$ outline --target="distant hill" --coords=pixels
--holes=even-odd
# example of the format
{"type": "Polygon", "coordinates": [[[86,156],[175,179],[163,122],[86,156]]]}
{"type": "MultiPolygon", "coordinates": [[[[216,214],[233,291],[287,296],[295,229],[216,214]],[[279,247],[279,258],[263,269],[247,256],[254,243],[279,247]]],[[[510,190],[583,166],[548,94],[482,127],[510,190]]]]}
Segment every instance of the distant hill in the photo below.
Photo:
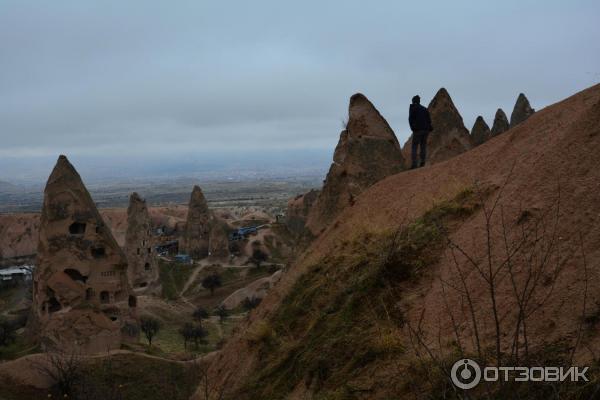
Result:
{"type": "Polygon", "coordinates": [[[8,193],[20,191],[21,189],[20,187],[11,183],[4,181],[0,181],[0,193],[8,193]]]}

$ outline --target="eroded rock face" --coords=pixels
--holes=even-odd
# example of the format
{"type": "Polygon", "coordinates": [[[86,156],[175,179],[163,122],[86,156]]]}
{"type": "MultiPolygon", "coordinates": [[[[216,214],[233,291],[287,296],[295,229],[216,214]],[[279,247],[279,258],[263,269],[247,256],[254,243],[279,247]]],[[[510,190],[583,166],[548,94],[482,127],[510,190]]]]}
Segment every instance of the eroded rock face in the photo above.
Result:
{"type": "Polygon", "coordinates": [[[127,334],[123,332],[125,325],[137,325],[135,309],[137,301],[128,284],[128,268],[127,259],[102,219],[90,195],[77,172],[64,155],[60,157],[48,180],[44,193],[44,200],[41,217],[36,268],[34,278],[32,315],[34,322],[30,325],[38,330],[43,348],[73,349],[85,353],[95,353],[119,348],[122,341],[128,339],[127,334]]]}
{"type": "Polygon", "coordinates": [[[510,126],[511,128],[526,120],[536,112],[530,105],[529,101],[523,93],[520,93],[515,104],[510,120],[510,126]]]}
{"type": "Polygon", "coordinates": [[[195,259],[199,259],[207,257],[209,253],[209,244],[210,222],[211,217],[207,202],[200,187],[194,186],[190,199],[184,237],[183,239],[184,243],[183,248],[185,252],[195,259]]]}
{"type": "Polygon", "coordinates": [[[321,191],[313,189],[306,193],[289,200],[286,213],[286,225],[289,231],[296,236],[302,236],[305,232],[305,227],[308,216],[312,207],[315,203],[321,191]]]}
{"type": "Polygon", "coordinates": [[[329,224],[338,214],[345,207],[354,203],[355,198],[367,188],[385,177],[398,173],[404,169],[404,161],[397,138],[387,122],[368,99],[363,94],[355,94],[350,98],[349,117],[346,130],[342,131],[339,141],[334,153],[333,162],[328,173],[322,189],[309,213],[306,226],[313,234],[317,234],[329,224]]]}
{"type": "Polygon", "coordinates": [[[227,224],[217,217],[213,215],[210,222],[209,241],[209,254],[211,259],[224,261],[228,260],[230,255],[229,248],[229,242],[227,224]]]}
{"type": "MultiPolygon", "coordinates": [[[[428,137],[427,152],[427,163],[431,164],[447,160],[472,148],[473,146],[469,132],[464,125],[463,119],[456,108],[449,94],[445,88],[441,88],[436,94],[428,106],[428,110],[430,114],[432,122],[433,130],[428,137]]],[[[403,153],[405,158],[409,159],[411,155],[412,140],[410,138],[403,147],[403,153]]]]}
{"type": "Polygon", "coordinates": [[[127,214],[127,228],[125,242],[125,246],[128,264],[128,276],[130,284],[136,291],[153,291],[157,289],[159,273],[157,261],[151,231],[151,222],[146,203],[136,192],[131,194],[127,214]]]}
{"type": "Polygon", "coordinates": [[[471,131],[471,139],[474,146],[478,146],[488,140],[491,136],[491,132],[489,127],[485,121],[482,116],[478,116],[475,122],[471,131]]]}
{"type": "Polygon", "coordinates": [[[505,132],[510,128],[508,119],[506,115],[500,107],[496,112],[494,119],[493,125],[491,129],[491,136],[495,136],[505,132]]]}

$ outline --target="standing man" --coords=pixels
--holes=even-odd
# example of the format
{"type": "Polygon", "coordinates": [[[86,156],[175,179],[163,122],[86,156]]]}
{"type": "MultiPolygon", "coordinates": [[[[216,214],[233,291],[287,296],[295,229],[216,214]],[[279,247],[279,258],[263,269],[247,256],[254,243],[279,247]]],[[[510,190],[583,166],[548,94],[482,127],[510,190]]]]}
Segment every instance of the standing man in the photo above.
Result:
{"type": "Polygon", "coordinates": [[[424,166],[426,161],[426,151],[428,135],[433,129],[429,112],[425,107],[420,104],[420,97],[416,94],[412,99],[412,103],[409,108],[409,124],[412,131],[412,153],[411,151],[412,160],[411,169],[424,166]],[[417,147],[420,147],[420,164],[418,164],[417,155],[417,147]]]}

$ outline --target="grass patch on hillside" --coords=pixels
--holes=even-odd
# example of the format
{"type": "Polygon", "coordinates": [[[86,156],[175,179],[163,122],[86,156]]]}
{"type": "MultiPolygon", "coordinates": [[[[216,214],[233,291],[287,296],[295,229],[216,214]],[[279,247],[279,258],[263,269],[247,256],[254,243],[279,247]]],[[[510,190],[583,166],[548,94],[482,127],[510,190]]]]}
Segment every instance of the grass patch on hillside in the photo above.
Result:
{"type": "MultiPolygon", "coordinates": [[[[83,360],[78,363],[79,376],[74,382],[72,395],[67,398],[93,400],[187,400],[194,392],[200,380],[198,366],[194,363],[180,363],[132,354],[118,354],[103,359],[83,360]]],[[[58,388],[43,390],[25,386],[17,382],[7,381],[0,381],[0,398],[8,400],[36,400],[44,398],[65,398],[58,388]]]]}
{"type": "Polygon", "coordinates": [[[162,287],[162,293],[163,297],[169,300],[173,300],[177,299],[187,280],[193,271],[194,265],[169,262],[163,260],[159,260],[159,277],[162,287]]]}
{"type": "Polygon", "coordinates": [[[38,344],[33,344],[29,341],[25,339],[24,335],[17,335],[13,342],[5,346],[0,346],[0,360],[12,360],[17,358],[22,357],[28,354],[39,352],[40,349],[38,344]]]}
{"type": "MultiPolygon", "coordinates": [[[[397,288],[414,283],[438,260],[444,245],[444,234],[458,221],[470,216],[479,206],[471,189],[466,189],[452,199],[436,204],[415,221],[392,232],[366,233],[352,242],[346,243],[314,265],[298,280],[271,320],[265,321],[249,333],[249,343],[257,348],[261,361],[243,389],[243,399],[283,398],[303,382],[322,398],[355,398],[339,396],[339,389],[347,386],[375,361],[388,359],[403,353],[404,349],[395,332],[404,324],[404,317],[390,288],[397,288]]],[[[349,388],[349,393],[363,389],[349,388]]]]}
{"type": "MultiPolygon", "coordinates": [[[[163,324],[157,335],[153,339],[152,348],[147,348],[147,353],[167,357],[171,355],[187,353],[194,354],[200,354],[207,353],[216,349],[217,345],[222,339],[219,334],[219,328],[211,321],[206,320],[202,322],[203,328],[207,330],[208,335],[205,339],[206,343],[199,345],[197,349],[193,343],[189,343],[186,350],[183,338],[179,332],[179,330],[184,324],[163,324]]],[[[144,337],[142,342],[147,343],[144,337]]]]}
{"type": "Polygon", "coordinates": [[[215,296],[226,294],[225,297],[240,288],[257,279],[268,276],[275,272],[277,268],[265,265],[259,268],[255,267],[224,267],[220,265],[213,265],[204,268],[198,275],[194,281],[189,287],[184,295],[189,296],[210,296],[210,291],[202,286],[203,279],[212,274],[218,274],[221,278],[222,286],[215,291],[215,296]]]}
{"type": "Polygon", "coordinates": [[[112,393],[117,393],[119,398],[126,400],[141,400],[188,399],[197,387],[198,376],[194,372],[192,366],[160,360],[146,358],[141,356],[124,355],[122,356],[115,356],[90,366],[87,372],[91,378],[92,384],[99,388],[101,392],[112,393]]]}

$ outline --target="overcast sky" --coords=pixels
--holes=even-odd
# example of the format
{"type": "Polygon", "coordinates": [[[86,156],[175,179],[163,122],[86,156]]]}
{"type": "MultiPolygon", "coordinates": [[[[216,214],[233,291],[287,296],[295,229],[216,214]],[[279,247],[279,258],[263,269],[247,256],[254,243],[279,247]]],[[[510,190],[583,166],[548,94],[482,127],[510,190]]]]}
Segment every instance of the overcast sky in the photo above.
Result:
{"type": "Polygon", "coordinates": [[[411,1],[234,1],[83,1],[0,1],[0,157],[25,160],[29,157],[67,155],[152,156],[176,156],[180,153],[238,151],[266,147],[272,149],[330,149],[336,145],[350,94],[363,92],[388,120],[402,143],[408,138],[407,109],[411,97],[418,92],[426,104],[442,85],[447,88],[469,128],[480,113],[491,126],[495,110],[502,106],[509,116],[518,93],[525,92],[536,110],[600,81],[600,1],[411,1]]]}

